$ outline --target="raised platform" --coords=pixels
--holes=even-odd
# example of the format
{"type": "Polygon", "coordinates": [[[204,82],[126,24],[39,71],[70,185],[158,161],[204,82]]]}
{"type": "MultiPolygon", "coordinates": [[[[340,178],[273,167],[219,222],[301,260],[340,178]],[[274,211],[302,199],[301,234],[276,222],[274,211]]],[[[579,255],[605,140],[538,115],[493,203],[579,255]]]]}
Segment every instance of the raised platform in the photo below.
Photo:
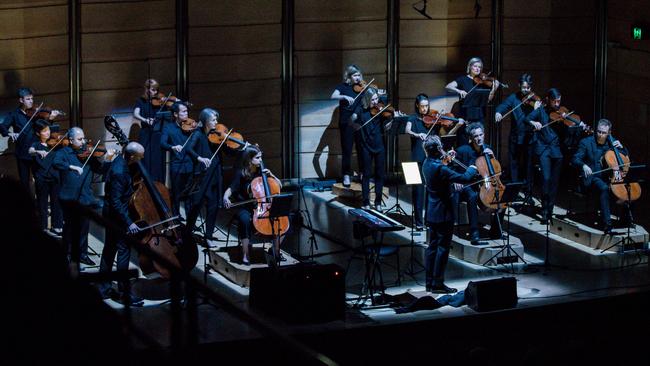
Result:
{"type": "MultiPolygon", "coordinates": [[[[250,265],[244,265],[242,261],[242,251],[240,245],[230,246],[220,245],[208,249],[209,262],[209,266],[222,275],[237,285],[244,287],[250,287],[250,272],[252,268],[260,268],[269,267],[268,263],[269,257],[266,252],[272,247],[271,243],[261,243],[254,245],[250,254],[250,265]]],[[[286,261],[281,262],[281,266],[298,264],[300,262],[292,257],[286,252],[281,250],[282,255],[286,258],[286,261]]]]}
{"type": "Polygon", "coordinates": [[[520,258],[524,258],[524,246],[521,240],[514,235],[510,235],[509,241],[508,241],[510,248],[507,248],[505,244],[506,240],[497,239],[495,240],[482,240],[489,244],[476,246],[471,244],[470,241],[454,236],[453,243],[450,253],[453,257],[473,264],[490,266],[514,263],[524,263],[520,258]]]}
{"type": "MultiPolygon", "coordinates": [[[[351,182],[350,187],[346,187],[341,183],[335,183],[332,187],[332,194],[333,194],[345,200],[361,202],[362,198],[362,188],[361,184],[356,182],[351,182]]],[[[375,193],[374,183],[370,182],[370,194],[369,199],[371,203],[375,202],[375,193]]],[[[389,188],[385,186],[382,188],[383,200],[386,200],[389,196],[389,188]]]]}
{"type": "Polygon", "coordinates": [[[636,225],[630,228],[630,240],[626,241],[627,235],[627,230],[622,228],[615,230],[616,235],[605,235],[603,231],[594,228],[574,220],[568,217],[559,216],[554,219],[550,226],[550,231],[553,233],[593,249],[601,251],[606,249],[612,252],[621,252],[630,250],[645,249],[650,238],[649,234],[643,227],[636,225]]]}

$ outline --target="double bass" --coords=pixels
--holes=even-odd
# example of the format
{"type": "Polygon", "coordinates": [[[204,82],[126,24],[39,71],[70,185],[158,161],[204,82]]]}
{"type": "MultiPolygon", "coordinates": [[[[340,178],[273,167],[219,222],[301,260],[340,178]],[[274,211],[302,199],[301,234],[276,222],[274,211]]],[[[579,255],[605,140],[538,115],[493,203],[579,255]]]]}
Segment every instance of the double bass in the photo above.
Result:
{"type": "Polygon", "coordinates": [[[283,216],[271,219],[269,217],[272,205],[272,200],[271,196],[279,194],[281,190],[279,183],[275,179],[269,180],[265,171],[264,161],[260,161],[260,166],[261,176],[254,178],[250,185],[251,192],[253,196],[257,201],[257,207],[254,212],[253,219],[253,224],[255,228],[260,234],[268,236],[279,237],[285,234],[289,228],[289,221],[288,216],[283,216]]]}
{"type": "Polygon", "coordinates": [[[614,172],[618,171],[620,174],[612,174],[610,182],[610,188],[612,192],[617,199],[618,204],[634,201],[639,199],[641,195],[641,189],[640,184],[636,182],[629,183],[623,182],[629,169],[630,161],[629,157],[619,151],[615,145],[612,136],[608,134],[607,141],[611,148],[611,149],[604,154],[603,159],[609,168],[614,172]]]}
{"type": "MultiPolygon", "coordinates": [[[[192,270],[198,261],[198,251],[189,229],[178,222],[178,217],[172,216],[170,195],[168,190],[163,184],[152,179],[141,161],[137,161],[137,165],[140,175],[139,180],[134,180],[135,191],[129,203],[129,211],[137,225],[143,230],[137,236],[141,244],[146,246],[180,270],[187,271],[192,270]]],[[[141,253],[139,257],[140,265],[144,273],[157,272],[165,279],[172,277],[170,270],[141,253]]],[[[122,147],[129,143],[128,139],[112,116],[106,116],[104,120],[105,127],[111,132],[122,147]]]]}

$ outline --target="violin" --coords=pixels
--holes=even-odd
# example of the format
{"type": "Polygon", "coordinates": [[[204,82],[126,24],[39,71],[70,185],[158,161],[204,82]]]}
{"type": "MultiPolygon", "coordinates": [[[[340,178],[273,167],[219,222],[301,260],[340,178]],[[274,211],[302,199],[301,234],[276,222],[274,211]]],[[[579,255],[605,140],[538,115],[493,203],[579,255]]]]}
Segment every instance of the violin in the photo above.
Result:
{"type": "Polygon", "coordinates": [[[544,107],[546,104],[543,99],[531,91],[526,95],[524,95],[521,99],[521,103],[529,106],[534,108],[537,102],[541,102],[544,107]]]}
{"type": "Polygon", "coordinates": [[[271,196],[279,194],[281,190],[279,183],[274,179],[269,180],[267,176],[263,162],[260,161],[261,176],[253,179],[250,185],[250,189],[255,199],[257,199],[258,204],[253,216],[253,225],[260,234],[270,236],[274,236],[278,237],[285,234],[289,228],[289,220],[287,216],[284,216],[270,220],[269,217],[272,205],[272,200],[271,196]]]}
{"type": "MultiPolygon", "coordinates": [[[[151,104],[155,107],[165,107],[170,108],[175,102],[179,102],[182,100],[174,96],[170,93],[166,95],[160,92],[158,94],[150,98],[146,94],[143,98],[150,100],[151,104]]],[[[193,105],[188,102],[184,102],[189,108],[193,105]]]]}
{"type": "Polygon", "coordinates": [[[501,166],[498,160],[493,156],[484,152],[483,151],[483,146],[481,146],[482,154],[476,159],[475,166],[477,167],[478,173],[483,178],[483,184],[480,185],[480,190],[478,204],[481,209],[489,212],[501,209],[506,207],[506,203],[493,203],[495,202],[499,202],[505,190],[505,186],[501,181],[499,177],[501,173],[501,166]]]}
{"type": "MultiPolygon", "coordinates": [[[[565,126],[570,127],[579,126],[582,121],[581,120],[580,116],[571,112],[565,107],[561,106],[557,111],[552,111],[550,114],[550,118],[554,121],[563,121],[565,126]]],[[[593,135],[594,132],[591,126],[585,125],[584,129],[584,133],[588,135],[593,135]]]]}
{"type": "Polygon", "coordinates": [[[352,87],[355,93],[359,93],[365,89],[365,88],[370,87],[380,90],[376,84],[372,84],[372,80],[373,82],[375,80],[373,78],[368,86],[368,84],[366,81],[362,80],[358,83],[353,85],[353,87],[352,87]]]}
{"type": "Polygon", "coordinates": [[[52,132],[50,136],[45,142],[46,144],[50,150],[55,148],[58,146],[69,146],[70,142],[68,137],[67,136],[67,132],[64,133],[60,132],[52,132]]]}
{"type": "Polygon", "coordinates": [[[500,82],[495,78],[494,77],[490,77],[489,74],[484,73],[480,73],[480,74],[473,77],[473,80],[476,85],[474,86],[483,85],[490,88],[492,87],[495,81],[499,82],[499,86],[505,88],[510,88],[507,84],[500,82]]]}
{"type": "Polygon", "coordinates": [[[610,189],[617,199],[617,203],[620,204],[630,201],[634,201],[639,199],[641,195],[641,189],[640,184],[636,182],[628,183],[623,183],[625,177],[629,169],[630,161],[629,157],[619,151],[617,147],[614,146],[612,136],[608,134],[607,141],[611,148],[611,149],[604,154],[603,158],[611,171],[619,171],[619,174],[612,174],[610,181],[610,189]],[[629,197],[628,194],[628,187],[629,189],[629,197]]]}
{"type": "Polygon", "coordinates": [[[46,107],[37,108],[33,106],[32,108],[24,110],[25,114],[30,118],[49,120],[53,112],[57,112],[58,116],[63,116],[67,115],[63,111],[46,107]]]}
{"type": "Polygon", "coordinates": [[[188,118],[187,119],[181,122],[181,126],[180,126],[183,132],[193,132],[198,127],[198,123],[195,119],[188,118]]]}
{"type": "MultiPolygon", "coordinates": [[[[176,267],[184,271],[190,271],[198,261],[198,252],[196,244],[190,230],[183,230],[185,235],[181,235],[178,228],[184,228],[178,221],[178,217],[172,216],[170,193],[166,186],[162,183],[152,179],[141,161],[137,161],[137,166],[140,173],[138,179],[134,179],[134,185],[135,191],[129,202],[129,213],[139,227],[147,228],[136,235],[141,244],[165,259],[176,267]]],[[[162,277],[167,279],[171,277],[171,272],[167,268],[152,260],[144,254],[140,252],[139,259],[140,266],[145,274],[157,271],[162,277]]],[[[106,116],[104,120],[105,128],[115,136],[121,146],[125,146],[130,142],[113,116],[106,116]]]]}
{"type": "Polygon", "coordinates": [[[394,117],[395,110],[390,104],[386,107],[383,103],[384,102],[380,102],[375,106],[371,107],[370,110],[371,116],[374,116],[381,112],[381,117],[385,118],[390,119],[394,117]]]}
{"type": "Polygon", "coordinates": [[[79,159],[85,160],[92,156],[93,157],[103,157],[107,151],[104,145],[99,143],[95,149],[95,145],[92,140],[89,139],[86,144],[82,146],[81,150],[77,151],[77,155],[79,159]]]}
{"type": "Polygon", "coordinates": [[[228,129],[226,125],[220,123],[215,126],[215,129],[213,129],[208,132],[208,138],[209,142],[216,145],[220,145],[227,136],[226,146],[234,150],[241,149],[245,147],[247,143],[243,140],[243,136],[239,133],[235,132],[231,132],[228,136],[228,129]]]}
{"type": "Polygon", "coordinates": [[[452,127],[453,123],[456,123],[460,121],[459,119],[454,117],[453,113],[441,113],[436,110],[430,109],[428,113],[422,116],[423,122],[426,128],[430,128],[437,123],[446,128],[452,127]]]}

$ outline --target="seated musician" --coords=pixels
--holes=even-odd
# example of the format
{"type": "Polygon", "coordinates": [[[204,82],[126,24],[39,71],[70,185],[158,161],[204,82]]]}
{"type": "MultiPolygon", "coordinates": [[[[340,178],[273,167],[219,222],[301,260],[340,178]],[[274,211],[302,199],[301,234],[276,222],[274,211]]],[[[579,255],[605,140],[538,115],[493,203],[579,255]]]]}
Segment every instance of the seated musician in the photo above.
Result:
{"type": "Polygon", "coordinates": [[[368,87],[363,96],[360,104],[351,117],[352,124],[355,131],[355,142],[360,160],[362,175],[362,205],[366,208],[373,208],[381,211],[382,203],[382,195],[385,171],[384,173],[385,152],[383,140],[383,134],[384,130],[390,129],[390,120],[382,115],[372,115],[379,111],[379,97],[378,90],[372,87],[368,87]],[[375,197],[374,204],[370,207],[370,176],[374,176],[375,192],[375,197]],[[374,174],[373,173],[373,161],[374,163],[374,174]]]}
{"type": "Polygon", "coordinates": [[[450,293],[458,291],[444,284],[444,275],[448,259],[454,227],[453,202],[453,193],[451,187],[451,183],[467,183],[471,182],[477,171],[475,166],[469,166],[464,175],[456,172],[442,163],[441,158],[444,153],[441,140],[438,136],[433,136],[424,141],[423,147],[427,156],[423,165],[423,177],[428,194],[426,220],[430,233],[428,247],[425,253],[426,290],[435,293],[450,293]]]}
{"type": "MultiPolygon", "coordinates": [[[[608,142],[608,138],[611,134],[612,123],[606,119],[600,119],[597,124],[597,129],[594,136],[586,137],[580,141],[578,149],[571,162],[573,166],[582,171],[582,182],[583,186],[595,192],[599,199],[602,218],[603,229],[606,234],[611,234],[612,230],[612,223],[610,213],[609,191],[610,191],[607,173],[602,172],[593,174],[603,169],[603,158],[605,154],[611,147],[608,142]]],[[[622,150],[621,153],[627,154],[619,140],[613,139],[613,146],[622,150]]],[[[620,174],[619,170],[615,170],[613,174],[620,174]]]]}
{"type": "Polygon", "coordinates": [[[47,142],[51,134],[49,122],[40,119],[33,122],[33,131],[38,140],[31,145],[27,152],[33,157],[33,168],[34,182],[38,212],[42,231],[48,231],[48,208],[51,215],[51,232],[59,237],[62,233],[63,219],[61,208],[58,197],[60,189],[59,177],[52,168],[52,163],[55,153],[49,149],[47,142]]]}
{"type": "Polygon", "coordinates": [[[92,177],[92,172],[103,174],[109,165],[108,161],[112,158],[114,151],[110,149],[104,156],[104,162],[98,157],[89,156],[84,158],[81,154],[86,150],[93,148],[87,146],[84,131],[80,128],[74,127],[69,130],[68,134],[70,145],[62,148],[56,153],[53,162],[53,167],[60,173],[61,185],[59,198],[62,208],[64,221],[63,230],[63,240],[64,248],[67,248],[70,258],[71,270],[78,270],[78,264],[95,265],[88,255],[88,245],[89,219],[70,203],[75,202],[85,207],[90,208],[96,207],[97,203],[91,187],[92,177]]]}
{"type": "MultiPolygon", "coordinates": [[[[122,154],[115,157],[105,175],[105,191],[103,211],[103,216],[120,227],[121,232],[117,233],[111,230],[106,230],[105,241],[101,256],[99,272],[111,272],[115,258],[117,253],[116,267],[118,271],[128,271],[131,249],[125,242],[122,234],[126,232],[137,233],[140,229],[133,221],[129,215],[129,203],[134,192],[132,175],[130,169],[138,161],[143,159],[145,151],[143,146],[136,142],[130,142],[124,149],[122,154]]],[[[122,281],[118,283],[118,293],[114,293],[111,282],[104,282],[97,285],[103,299],[112,298],[120,302],[129,301],[131,306],[142,306],[143,300],[124,291],[130,287],[125,285],[122,281]]]]}
{"type": "MultiPolygon", "coordinates": [[[[454,197],[457,201],[463,201],[467,203],[467,211],[470,229],[470,240],[472,245],[487,245],[488,243],[484,241],[480,241],[480,235],[478,217],[479,184],[468,186],[458,183],[454,183],[454,188],[458,192],[454,197]]],[[[467,130],[470,136],[471,145],[463,145],[458,148],[456,154],[456,160],[466,166],[475,165],[476,159],[485,154],[495,156],[489,145],[484,144],[484,129],[482,124],[477,121],[468,125],[467,130]]],[[[492,217],[490,232],[490,238],[494,239],[501,238],[501,232],[496,212],[492,217]]],[[[452,168],[460,173],[464,173],[464,168],[452,163],[452,168]]],[[[457,209],[458,205],[456,203],[453,207],[457,209]]],[[[498,214],[502,217],[503,213],[498,214]]]]}
{"type": "MultiPolygon", "coordinates": [[[[459,116],[465,119],[468,123],[475,122],[484,122],[485,113],[484,108],[475,106],[468,106],[464,105],[464,101],[468,96],[468,94],[478,89],[489,89],[488,102],[493,99],[496,91],[499,86],[499,82],[495,79],[491,89],[484,85],[478,85],[474,80],[483,72],[483,61],[477,57],[473,57],[467,62],[466,74],[458,77],[445,86],[446,90],[450,92],[458,94],[461,100],[461,104],[459,116]]],[[[457,133],[458,137],[457,140],[459,145],[467,144],[469,140],[469,136],[466,129],[462,128],[457,133]]]]}
{"type": "MultiPolygon", "coordinates": [[[[225,192],[223,198],[224,208],[230,208],[233,204],[233,198],[237,201],[245,201],[250,199],[250,185],[254,178],[261,176],[260,166],[262,161],[262,152],[258,146],[254,145],[250,145],[244,150],[242,160],[242,168],[235,171],[235,175],[229,187],[225,192]]],[[[250,265],[250,239],[252,235],[253,221],[252,211],[257,207],[255,201],[239,208],[235,216],[238,222],[238,235],[242,244],[243,258],[242,260],[245,265],[250,265]]],[[[287,260],[280,255],[280,244],[284,237],[283,236],[273,242],[274,256],[283,260],[287,260]]],[[[281,181],[267,168],[265,172],[269,178],[274,179],[281,188],[281,181]]]]}
{"type": "Polygon", "coordinates": [[[170,151],[170,161],[169,165],[170,173],[172,210],[175,216],[180,216],[180,207],[181,201],[184,201],[185,215],[189,212],[190,205],[186,197],[181,197],[184,190],[187,186],[193,173],[194,167],[191,155],[188,151],[186,145],[193,132],[187,132],[182,130],[181,126],[183,122],[188,120],[188,108],[183,102],[175,102],[172,106],[172,110],[175,122],[165,124],[161,137],[160,146],[165,150],[170,151]]]}
{"type": "MultiPolygon", "coordinates": [[[[214,229],[218,211],[221,203],[222,179],[221,150],[210,162],[210,159],[218,146],[211,143],[208,139],[208,135],[210,131],[214,130],[218,122],[219,114],[216,110],[209,108],[204,108],[199,115],[199,121],[203,127],[201,132],[194,133],[187,147],[189,154],[196,156],[195,173],[205,176],[207,172],[211,173],[207,182],[202,180],[200,184],[208,184],[204,196],[200,196],[200,189],[193,198],[193,205],[203,203],[206,205],[205,228],[205,239],[213,239],[214,229]]],[[[200,209],[193,206],[193,209],[200,209]]]]}

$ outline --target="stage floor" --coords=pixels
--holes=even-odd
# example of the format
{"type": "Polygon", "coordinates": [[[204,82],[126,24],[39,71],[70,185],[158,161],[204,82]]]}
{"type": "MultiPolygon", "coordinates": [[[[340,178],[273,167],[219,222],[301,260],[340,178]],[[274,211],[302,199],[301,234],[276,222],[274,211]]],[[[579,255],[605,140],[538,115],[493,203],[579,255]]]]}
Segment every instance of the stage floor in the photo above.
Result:
{"type": "MultiPolygon", "coordinates": [[[[446,272],[447,285],[463,290],[469,282],[513,276],[517,279],[518,309],[529,309],[555,304],[644,292],[650,288],[650,275],[647,252],[601,253],[546,232],[545,228],[532,218],[519,213],[509,216],[511,234],[518,237],[524,245],[526,263],[510,265],[486,266],[471,264],[451,257],[446,272]]],[[[357,244],[352,237],[352,217],[346,212],[351,207],[339,201],[328,191],[304,190],[305,202],[315,230],[318,249],[314,250],[314,261],[324,264],[335,263],[347,269],[346,286],[348,305],[345,319],[326,323],[293,325],[278,319],[268,319],[275,325],[289,334],[318,334],[323,332],[347,330],[469,316],[479,314],[467,306],[457,307],[446,306],[433,310],[424,310],[397,315],[394,309],[385,307],[375,308],[354,307],[362,286],[365,270],[363,260],[349,260],[357,244]]],[[[141,277],[134,286],[134,292],[147,299],[144,307],[132,309],[132,322],[163,345],[169,345],[171,317],[166,283],[160,279],[141,277]]],[[[251,327],[230,315],[218,305],[199,300],[199,343],[216,343],[260,338],[260,334],[251,327]]],[[[234,284],[215,271],[204,272],[206,259],[202,253],[192,274],[244,309],[248,309],[248,289],[234,284]]],[[[411,276],[403,274],[401,286],[391,286],[398,277],[393,258],[389,256],[381,267],[387,287],[386,293],[394,295],[408,292],[416,297],[427,296],[424,290],[424,271],[411,276]]],[[[309,241],[310,233],[304,227],[285,241],[282,248],[297,258],[304,258],[310,251],[309,241]]],[[[411,260],[410,251],[411,232],[408,227],[404,231],[387,234],[384,241],[400,245],[400,269],[408,268],[411,260]]],[[[423,250],[426,245],[426,234],[421,232],[413,237],[415,245],[414,259],[421,264],[423,250]]],[[[101,253],[102,243],[92,235],[89,244],[97,253],[101,253]]],[[[219,220],[224,233],[231,214],[227,212],[219,220]]],[[[399,203],[407,213],[411,211],[411,205],[404,200],[399,203]]],[[[105,301],[120,312],[123,307],[111,300],[105,301]]],[[[411,197],[407,187],[403,187],[399,197],[411,197]]],[[[391,197],[386,200],[387,207],[395,205],[395,199],[391,197]]],[[[140,342],[134,341],[136,347],[144,347],[140,342]]],[[[99,257],[91,257],[98,263],[99,257]]],[[[223,239],[223,233],[219,232],[218,236],[223,239]]],[[[87,272],[97,268],[86,268],[87,272]]]]}

